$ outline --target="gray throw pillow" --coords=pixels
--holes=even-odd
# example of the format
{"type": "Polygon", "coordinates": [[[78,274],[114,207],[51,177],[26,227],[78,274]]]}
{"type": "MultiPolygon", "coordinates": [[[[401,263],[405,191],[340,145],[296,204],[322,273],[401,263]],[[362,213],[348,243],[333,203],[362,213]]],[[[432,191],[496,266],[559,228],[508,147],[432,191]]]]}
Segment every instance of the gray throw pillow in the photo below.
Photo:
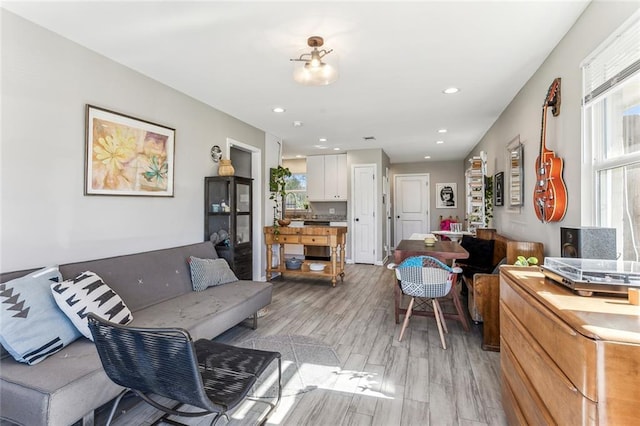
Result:
{"type": "Polygon", "coordinates": [[[193,291],[202,291],[209,287],[228,283],[238,281],[238,279],[230,268],[225,259],[201,259],[196,257],[190,256],[189,261],[193,291]]]}
{"type": "Polygon", "coordinates": [[[0,298],[1,302],[0,319],[0,344],[18,361],[32,365],[37,363],[74,341],[81,335],[72,323],[58,307],[50,290],[50,285],[63,280],[57,266],[53,266],[36,271],[23,277],[0,284],[0,298]]]}

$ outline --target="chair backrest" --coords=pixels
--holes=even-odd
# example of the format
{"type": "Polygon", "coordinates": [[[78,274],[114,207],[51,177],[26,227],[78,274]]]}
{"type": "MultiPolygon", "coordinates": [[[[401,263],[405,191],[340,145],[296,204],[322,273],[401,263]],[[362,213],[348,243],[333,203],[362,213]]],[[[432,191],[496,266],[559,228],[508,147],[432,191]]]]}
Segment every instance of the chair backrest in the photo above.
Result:
{"type": "Polygon", "coordinates": [[[530,257],[532,256],[537,258],[541,266],[544,261],[544,244],[540,242],[508,241],[506,247],[506,252],[507,264],[511,265],[515,263],[518,256],[530,257]]]}
{"type": "Polygon", "coordinates": [[[396,275],[400,283],[401,288],[404,294],[416,297],[426,297],[431,298],[442,297],[449,293],[451,287],[454,274],[452,269],[438,260],[430,256],[415,256],[405,259],[396,269],[396,275]]]}
{"type": "Polygon", "coordinates": [[[129,327],[109,322],[91,313],[87,316],[91,332],[104,369],[110,379],[121,386],[144,393],[152,393],[207,410],[212,411],[220,409],[207,396],[204,389],[193,342],[187,331],[175,328],[159,329],[129,327]]]}

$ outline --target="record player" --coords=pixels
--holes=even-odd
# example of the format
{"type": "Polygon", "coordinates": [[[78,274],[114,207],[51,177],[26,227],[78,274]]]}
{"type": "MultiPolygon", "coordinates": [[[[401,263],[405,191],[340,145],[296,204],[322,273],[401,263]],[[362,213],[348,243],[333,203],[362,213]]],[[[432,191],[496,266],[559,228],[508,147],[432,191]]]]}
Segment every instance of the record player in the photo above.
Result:
{"type": "Polygon", "coordinates": [[[584,296],[590,296],[594,293],[603,293],[626,297],[629,288],[640,288],[640,262],[597,259],[591,259],[556,257],[548,257],[544,259],[544,264],[541,268],[544,275],[552,280],[569,288],[584,296]]]}

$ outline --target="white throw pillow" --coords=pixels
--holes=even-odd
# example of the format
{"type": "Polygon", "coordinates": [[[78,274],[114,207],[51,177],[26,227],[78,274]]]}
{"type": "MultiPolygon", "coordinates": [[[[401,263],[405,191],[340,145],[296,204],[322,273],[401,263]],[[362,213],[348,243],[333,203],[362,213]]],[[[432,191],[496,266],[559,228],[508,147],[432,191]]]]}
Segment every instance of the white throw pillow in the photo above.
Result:
{"type": "Polygon", "coordinates": [[[52,293],[57,304],[83,335],[93,341],[88,325],[87,314],[91,312],[109,321],[120,324],[127,324],[133,320],[131,312],[119,295],[114,292],[98,275],[87,270],[75,278],[51,285],[52,293]]]}

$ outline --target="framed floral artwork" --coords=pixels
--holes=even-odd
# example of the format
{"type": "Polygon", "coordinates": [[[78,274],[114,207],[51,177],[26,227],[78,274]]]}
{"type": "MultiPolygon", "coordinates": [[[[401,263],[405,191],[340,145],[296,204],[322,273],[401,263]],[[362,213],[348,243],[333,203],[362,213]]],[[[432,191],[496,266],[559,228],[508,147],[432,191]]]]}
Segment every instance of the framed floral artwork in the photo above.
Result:
{"type": "Polygon", "coordinates": [[[87,104],[86,113],[85,183],[85,195],[159,196],[166,197],[173,197],[175,129],[93,106],[87,104]]]}

